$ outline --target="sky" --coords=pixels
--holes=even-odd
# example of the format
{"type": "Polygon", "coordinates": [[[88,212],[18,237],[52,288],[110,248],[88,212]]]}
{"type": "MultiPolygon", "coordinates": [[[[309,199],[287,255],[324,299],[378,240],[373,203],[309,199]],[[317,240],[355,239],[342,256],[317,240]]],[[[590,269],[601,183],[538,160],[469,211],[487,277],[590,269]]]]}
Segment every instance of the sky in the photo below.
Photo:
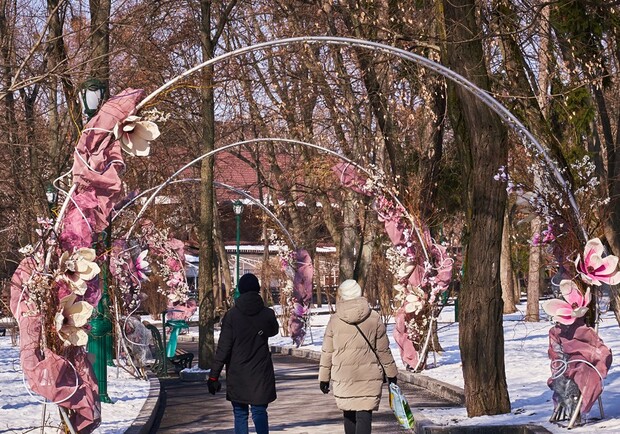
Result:
{"type": "MultiPolygon", "coordinates": [[[[506,374],[512,412],[504,415],[467,418],[465,409],[451,408],[427,408],[415,410],[438,425],[473,425],[538,424],[555,433],[566,433],[567,429],[548,422],[553,409],[552,393],[545,383],[550,375],[549,360],[547,356],[548,332],[553,324],[545,319],[538,322],[524,322],[521,312],[504,316],[504,327],[506,374]]],[[[11,338],[0,336],[0,433],[22,433],[40,425],[43,405],[29,395],[23,384],[19,363],[17,347],[11,347],[11,338]]],[[[108,368],[108,392],[115,404],[102,404],[103,421],[101,427],[95,432],[99,434],[121,434],[130,426],[144,403],[148,392],[148,382],[133,379],[122,370],[108,368]]],[[[458,323],[454,322],[454,310],[449,305],[442,313],[439,319],[439,340],[445,351],[441,354],[430,354],[429,359],[430,367],[424,371],[424,375],[461,387],[463,382],[458,345],[458,323]]],[[[620,433],[620,366],[615,359],[605,381],[602,397],[606,417],[601,420],[597,404],[591,410],[587,424],[569,431],[577,434],[597,432],[620,433]]],[[[599,331],[604,342],[616,355],[620,347],[619,325],[611,313],[604,313],[599,331]]],[[[302,348],[320,351],[325,325],[329,317],[315,309],[310,330],[302,348]]],[[[392,352],[399,367],[404,368],[396,345],[391,337],[391,323],[388,327],[392,352]]],[[[270,345],[291,346],[291,338],[276,336],[270,339],[270,345]]],[[[57,412],[52,405],[47,405],[51,425],[58,424],[57,412]]],[[[194,329],[190,333],[198,334],[194,329]]]]}

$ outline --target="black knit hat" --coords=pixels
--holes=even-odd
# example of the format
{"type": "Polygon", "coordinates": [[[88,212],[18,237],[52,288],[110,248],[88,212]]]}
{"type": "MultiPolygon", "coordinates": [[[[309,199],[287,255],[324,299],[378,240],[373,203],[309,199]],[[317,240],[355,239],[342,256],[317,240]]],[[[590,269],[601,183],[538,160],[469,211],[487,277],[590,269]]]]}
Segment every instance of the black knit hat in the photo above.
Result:
{"type": "Polygon", "coordinates": [[[238,290],[240,294],[244,294],[244,293],[253,291],[256,292],[260,292],[260,284],[258,279],[255,275],[251,273],[247,273],[242,276],[239,280],[238,285],[238,290]]]}

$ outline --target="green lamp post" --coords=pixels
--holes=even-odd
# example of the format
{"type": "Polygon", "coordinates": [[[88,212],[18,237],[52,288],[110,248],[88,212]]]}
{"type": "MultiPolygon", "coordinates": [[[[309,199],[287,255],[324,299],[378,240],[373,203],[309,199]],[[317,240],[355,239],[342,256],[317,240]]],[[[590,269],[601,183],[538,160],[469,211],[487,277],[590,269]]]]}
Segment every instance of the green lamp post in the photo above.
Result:
{"type": "Polygon", "coordinates": [[[234,292],[233,297],[236,300],[239,296],[238,284],[240,276],[240,225],[241,215],[243,211],[243,203],[239,200],[235,200],[233,203],[233,210],[235,215],[236,221],[236,265],[235,284],[235,288],[234,292]]]}
{"type": "MultiPolygon", "coordinates": [[[[94,358],[93,368],[97,379],[99,391],[99,395],[101,402],[110,403],[112,402],[107,392],[107,373],[108,359],[111,358],[112,348],[111,341],[112,323],[110,319],[108,287],[108,277],[109,265],[106,261],[101,267],[100,281],[101,281],[102,296],[90,322],[91,328],[87,348],[88,353],[93,354],[94,358]]],[[[108,250],[110,246],[110,238],[108,233],[102,231],[100,242],[108,250]]]]}
{"type": "MultiPolygon", "coordinates": [[[[112,324],[110,317],[108,287],[108,277],[109,263],[102,264],[100,277],[102,297],[90,322],[91,329],[87,349],[94,357],[93,366],[99,389],[99,395],[101,402],[109,403],[113,402],[107,394],[107,367],[112,359],[112,324]]],[[[95,78],[89,78],[79,87],[79,97],[83,113],[89,121],[98,111],[104,99],[106,91],[106,84],[95,78]]],[[[110,229],[101,233],[98,244],[108,251],[111,245],[110,234],[110,229]]]]}
{"type": "Polygon", "coordinates": [[[46,193],[45,193],[48,206],[51,215],[53,216],[53,211],[56,204],[57,196],[57,191],[55,187],[50,183],[49,183],[46,188],[46,193]]]}
{"type": "Polygon", "coordinates": [[[107,87],[103,82],[95,78],[88,78],[80,87],[79,92],[83,115],[84,114],[89,121],[97,112],[105,96],[107,87]]]}

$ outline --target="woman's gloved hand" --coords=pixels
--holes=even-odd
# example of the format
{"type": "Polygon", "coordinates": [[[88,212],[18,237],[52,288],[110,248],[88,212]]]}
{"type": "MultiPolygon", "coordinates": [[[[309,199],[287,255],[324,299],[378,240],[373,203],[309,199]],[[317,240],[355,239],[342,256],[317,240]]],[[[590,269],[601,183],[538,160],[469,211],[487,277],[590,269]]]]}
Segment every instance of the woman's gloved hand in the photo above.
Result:
{"type": "Polygon", "coordinates": [[[329,391],[330,390],[329,386],[329,382],[322,382],[324,381],[320,382],[320,390],[325,394],[327,394],[329,391]]]}
{"type": "Polygon", "coordinates": [[[213,395],[221,390],[221,384],[218,380],[218,378],[213,377],[209,377],[207,382],[207,386],[210,393],[213,395]]]}

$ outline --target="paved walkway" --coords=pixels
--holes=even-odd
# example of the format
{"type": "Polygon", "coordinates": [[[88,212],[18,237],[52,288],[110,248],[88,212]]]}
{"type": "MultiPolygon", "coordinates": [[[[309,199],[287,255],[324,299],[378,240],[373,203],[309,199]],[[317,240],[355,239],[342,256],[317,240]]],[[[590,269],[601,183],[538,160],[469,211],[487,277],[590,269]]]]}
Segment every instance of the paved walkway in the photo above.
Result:
{"type": "MultiPolygon", "coordinates": [[[[342,414],[337,408],[332,394],[325,395],[318,389],[318,361],[282,355],[273,354],[276,375],[278,399],[268,407],[271,433],[320,434],[343,433],[342,414]]],[[[175,378],[160,380],[164,391],[160,414],[151,432],[164,434],[199,433],[223,434],[233,432],[233,420],[231,403],[225,399],[225,378],[222,382],[223,390],[214,396],[209,394],[205,382],[185,382],[175,378]]],[[[411,431],[401,429],[388,406],[387,387],[385,387],[379,411],[373,413],[373,433],[403,433],[411,431]]],[[[430,394],[426,389],[400,382],[400,386],[412,407],[451,406],[456,404],[430,394]]],[[[179,343],[182,348],[197,354],[197,343],[179,343]]],[[[250,419],[250,433],[254,432],[250,419]]]]}

